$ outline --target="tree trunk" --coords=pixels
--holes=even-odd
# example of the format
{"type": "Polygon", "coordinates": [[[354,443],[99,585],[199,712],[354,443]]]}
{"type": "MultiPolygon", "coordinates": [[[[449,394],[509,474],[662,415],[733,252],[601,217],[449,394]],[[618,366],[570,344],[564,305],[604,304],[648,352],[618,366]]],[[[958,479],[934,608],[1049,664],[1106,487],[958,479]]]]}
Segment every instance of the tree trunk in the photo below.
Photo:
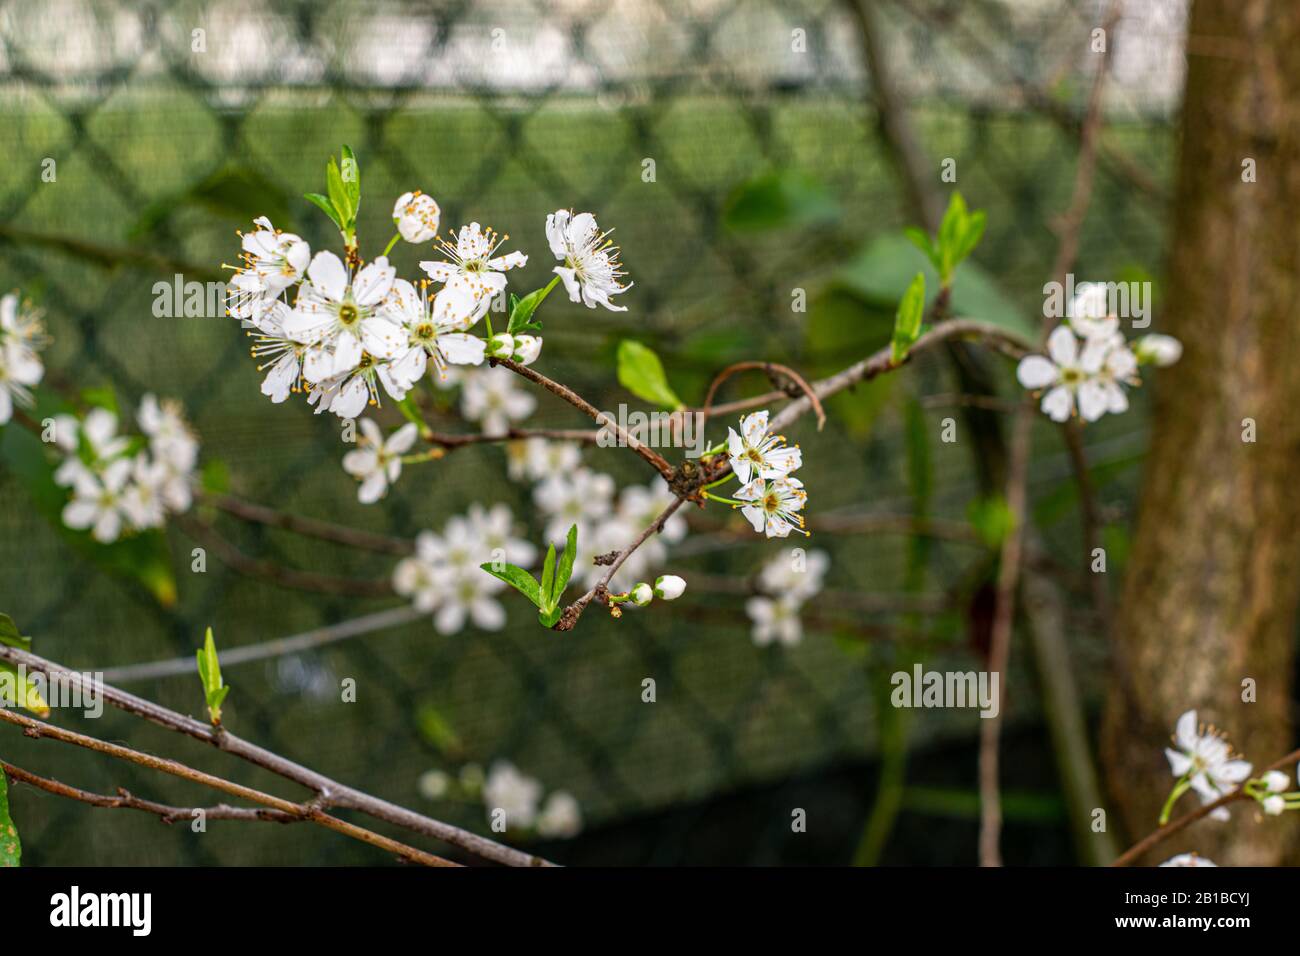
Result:
{"type": "MultiPolygon", "coordinates": [[[[1290,706],[1300,568],[1300,279],[1300,5],[1294,0],[1195,0],[1189,28],[1187,77],[1164,330],[1180,337],[1186,349],[1179,365],[1160,373],[1138,526],[1114,631],[1117,678],[1111,685],[1104,728],[1103,754],[1110,792],[1131,838],[1154,830],[1161,805],[1174,781],[1162,752],[1180,712],[1195,708],[1201,721],[1225,729],[1233,745],[1260,768],[1292,749],[1290,706]],[[1254,680],[1258,702],[1243,702],[1243,680],[1254,680]],[[1256,182],[1242,181],[1249,159],[1254,159],[1256,182]],[[1256,441],[1243,440],[1253,420],[1256,441]]],[[[1202,821],[1158,847],[1145,864],[1191,849],[1221,864],[1278,864],[1294,846],[1290,817],[1258,819],[1256,804],[1233,806],[1231,824],[1202,821]]],[[[1199,805],[1189,793],[1174,811],[1178,815],[1199,805]]]]}

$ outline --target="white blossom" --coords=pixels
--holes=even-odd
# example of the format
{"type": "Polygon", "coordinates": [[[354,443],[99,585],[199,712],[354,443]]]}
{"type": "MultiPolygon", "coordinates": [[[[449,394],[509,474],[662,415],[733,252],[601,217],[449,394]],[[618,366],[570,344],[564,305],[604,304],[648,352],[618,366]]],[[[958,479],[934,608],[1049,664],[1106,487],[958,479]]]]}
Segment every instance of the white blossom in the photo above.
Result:
{"type": "Polygon", "coordinates": [[[402,325],[408,335],[407,342],[393,360],[390,368],[394,379],[410,387],[422,378],[431,360],[438,377],[446,377],[448,365],[481,365],[486,351],[483,340],[466,332],[474,323],[475,300],[466,289],[446,287],[430,300],[425,279],[420,290],[405,280],[396,278],[384,306],[384,316],[402,325]]]}
{"type": "Polygon", "coordinates": [[[582,302],[590,308],[600,305],[611,311],[627,311],[626,307],[614,305],[610,300],[611,296],[625,292],[633,283],[622,284],[620,280],[625,274],[619,260],[619,249],[600,230],[594,217],[589,213],[574,214],[569,210],[560,209],[547,217],[546,232],[551,251],[563,265],[554,268],[553,272],[560,277],[572,303],[582,302]]]}
{"type": "Polygon", "coordinates": [[[785,446],[783,436],[768,435],[768,412],[764,410],[747,415],[741,422],[741,434],[728,428],[728,453],[731,466],[741,484],[748,484],[754,476],[771,479],[787,476],[802,464],[801,451],[797,445],[792,447],[785,446]]]}
{"type": "Polygon", "coordinates": [[[284,320],[283,326],[289,336],[309,345],[304,361],[303,373],[308,382],[315,384],[338,378],[358,368],[367,354],[373,360],[394,359],[408,342],[404,330],[387,316],[382,306],[395,281],[395,271],[382,256],[353,274],[333,252],[321,251],[313,258],[307,270],[307,279],[300,288],[293,312],[284,320]]]}
{"type": "Polygon", "coordinates": [[[513,423],[527,418],[536,408],[536,399],[517,385],[515,373],[501,367],[483,369],[465,375],[462,382],[461,411],[465,418],[479,423],[484,434],[499,435],[507,433],[513,423]]]}
{"type": "Polygon", "coordinates": [[[527,480],[540,481],[552,475],[567,472],[581,466],[581,451],[574,442],[555,441],[540,437],[531,437],[526,439],[507,443],[508,475],[514,480],[527,480]]]}
{"type": "Polygon", "coordinates": [[[534,501],[538,508],[547,518],[544,534],[547,541],[564,541],[571,525],[577,525],[580,546],[589,535],[594,524],[610,513],[615,489],[615,482],[609,475],[580,468],[572,471],[553,475],[538,484],[534,490],[534,501]]]}
{"type": "Polygon", "coordinates": [[[1175,856],[1158,865],[1161,867],[1218,867],[1215,863],[1194,853],[1183,853],[1175,856]]]}
{"type": "Polygon", "coordinates": [[[1152,333],[1137,339],[1132,346],[1139,364],[1152,364],[1158,367],[1168,367],[1178,362],[1181,357],[1183,349],[1182,343],[1173,336],[1152,333]]]}
{"type": "Polygon", "coordinates": [[[276,300],[251,320],[256,331],[248,332],[253,341],[249,354],[262,362],[256,367],[259,372],[268,371],[260,390],[276,404],[284,402],[290,394],[304,390],[303,369],[304,358],[309,346],[289,335],[283,325],[293,311],[284,302],[276,300]]]}
{"type": "Polygon", "coordinates": [[[799,615],[801,603],[797,598],[787,595],[775,598],[763,596],[751,597],[746,603],[746,611],[753,625],[751,635],[755,645],[763,646],[776,642],[789,646],[798,643],[802,637],[802,628],[799,615]]]}
{"type": "Polygon", "coordinates": [[[674,600],[681,596],[687,586],[683,578],[675,575],[661,575],[656,580],[654,586],[654,594],[662,600],[674,600]]]}
{"type": "Polygon", "coordinates": [[[1076,288],[1076,294],[1070,305],[1068,315],[1070,327],[1080,336],[1088,340],[1110,338],[1119,332],[1119,318],[1109,309],[1109,291],[1106,283],[1081,283],[1076,288]]]}
{"type": "Polygon", "coordinates": [[[73,497],[62,510],[62,522],[74,531],[90,529],[95,540],[105,544],[115,541],[121,534],[126,513],[124,509],[124,494],[133,466],[130,460],[120,458],[108,464],[97,476],[86,470],[78,471],[73,482],[73,497]]]}
{"type": "Polygon", "coordinates": [[[418,437],[418,427],[413,423],[405,424],[386,439],[378,425],[370,419],[364,418],[358,422],[362,433],[357,448],[346,453],[342,462],[344,470],[359,481],[358,500],[364,504],[374,503],[386,494],[389,486],[398,480],[402,469],[401,456],[408,452],[418,437]]]}
{"type": "Polygon", "coordinates": [[[393,211],[393,219],[399,233],[404,240],[413,244],[427,242],[436,236],[440,221],[440,208],[433,198],[417,190],[405,193],[396,201],[393,211]]]}
{"type": "Polygon", "coordinates": [[[471,291],[477,303],[477,317],[486,312],[493,297],[503,291],[507,284],[505,272],[526,264],[527,256],[519,252],[512,252],[498,257],[495,253],[508,236],[499,236],[490,228],[485,230],[475,221],[458,231],[451,232],[453,243],[439,238],[435,244],[446,257],[445,261],[420,261],[420,268],[435,281],[445,283],[450,286],[463,285],[471,291]]]}
{"type": "Polygon", "coordinates": [[[569,838],[578,834],[582,828],[582,817],[578,801],[568,791],[556,790],[548,797],[536,822],[537,831],[542,836],[552,838],[569,838]]]}
{"type": "Polygon", "coordinates": [[[1230,745],[1221,734],[1198,727],[1195,710],[1189,710],[1180,716],[1176,725],[1174,739],[1177,749],[1166,748],[1165,753],[1174,776],[1180,778],[1186,777],[1204,803],[1212,802],[1237,789],[1237,785],[1249,777],[1252,765],[1247,761],[1233,758],[1230,745]]]}
{"type": "Polygon", "coordinates": [[[273,300],[300,280],[311,259],[310,246],[296,234],[278,232],[264,215],[255,220],[256,230],[242,235],[241,258],[245,264],[238,274],[242,278],[239,286],[246,294],[255,294],[266,300],[273,300]]]}
{"type": "Polygon", "coordinates": [[[792,477],[783,477],[769,481],[762,478],[756,478],[737,491],[734,496],[738,501],[752,502],[741,507],[742,514],[749,520],[755,531],[764,533],[768,537],[787,537],[791,531],[807,534],[803,530],[804,520],[798,513],[804,508],[807,496],[801,481],[792,477]]]}
{"type": "Polygon", "coordinates": [[[0,298],[0,425],[4,425],[12,418],[15,405],[31,408],[34,402],[30,389],[43,379],[44,368],[37,354],[37,346],[44,341],[38,320],[34,313],[22,310],[16,293],[10,293],[0,298]]]}
{"type": "Polygon", "coordinates": [[[530,828],[537,819],[538,805],[542,795],[542,785],[536,780],[523,774],[510,761],[498,760],[492,764],[483,787],[483,797],[490,820],[494,810],[504,810],[507,827],[530,828]]]}

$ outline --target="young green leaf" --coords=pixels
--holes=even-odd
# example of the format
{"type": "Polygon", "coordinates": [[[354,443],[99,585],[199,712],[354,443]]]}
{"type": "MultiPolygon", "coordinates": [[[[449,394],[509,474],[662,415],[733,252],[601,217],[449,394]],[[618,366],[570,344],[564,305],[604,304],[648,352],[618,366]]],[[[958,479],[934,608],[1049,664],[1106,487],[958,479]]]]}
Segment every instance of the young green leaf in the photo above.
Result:
{"type": "Polygon", "coordinates": [[[625,339],[619,343],[617,354],[617,369],[619,382],[632,393],[645,400],[673,410],[681,408],[683,404],[668,383],[661,361],[653,350],[638,342],[625,339]]]}
{"type": "Polygon", "coordinates": [[[917,227],[906,227],[903,234],[922,252],[937,270],[940,265],[939,258],[928,234],[923,230],[917,227]]]}
{"type": "Polygon", "coordinates": [[[22,674],[14,667],[6,663],[0,663],[0,707],[19,707],[42,718],[50,716],[50,708],[40,693],[36,685],[28,675],[22,674]]]}
{"type": "Polygon", "coordinates": [[[565,609],[557,606],[549,610],[545,610],[539,611],[539,621],[545,628],[553,628],[563,614],[565,609]]]}
{"type": "Polygon", "coordinates": [[[21,859],[21,844],[17,830],[11,815],[8,800],[7,779],[4,773],[0,770],[0,867],[18,867],[21,859]]]}
{"type": "Polygon", "coordinates": [[[230,689],[224,686],[212,630],[209,626],[206,631],[204,645],[196,654],[199,675],[202,683],[211,721],[214,726],[221,725],[221,707],[230,689]]]}
{"type": "Polygon", "coordinates": [[[304,198],[311,202],[325,212],[327,216],[332,220],[339,229],[343,229],[344,225],[329,198],[317,193],[305,193],[304,198]]]}
{"type": "Polygon", "coordinates": [[[328,196],[335,209],[342,224],[341,228],[348,230],[353,224],[354,211],[348,190],[342,178],[337,162],[331,157],[327,166],[327,176],[328,196]]]}
{"type": "Polygon", "coordinates": [[[491,563],[480,564],[481,569],[508,584],[526,597],[536,606],[541,608],[544,603],[538,583],[526,570],[512,564],[504,564],[499,570],[491,563]]]}
{"type": "Polygon", "coordinates": [[[540,594],[542,599],[541,608],[548,610],[554,607],[554,602],[551,597],[555,577],[556,557],[556,551],[553,542],[549,547],[545,560],[540,588],[540,594]]]}
{"type": "Polygon", "coordinates": [[[557,606],[570,580],[577,552],[577,527],[575,523],[569,530],[564,550],[560,557],[550,601],[552,606],[557,606]]]}
{"type": "Polygon", "coordinates": [[[919,336],[925,307],[925,283],[924,274],[918,272],[904,294],[897,310],[891,346],[891,361],[896,364],[904,360],[908,352],[919,336]]]}
{"type": "Polygon", "coordinates": [[[0,613],[0,644],[15,647],[21,650],[30,650],[31,644],[31,638],[21,634],[14,620],[7,613],[0,613]]]}
{"type": "Polygon", "coordinates": [[[532,292],[522,298],[518,298],[512,294],[510,298],[511,311],[508,322],[507,331],[512,334],[528,332],[541,330],[541,324],[532,320],[533,314],[549,292],[551,287],[549,285],[532,292]]]}
{"type": "Polygon", "coordinates": [[[350,203],[352,220],[360,208],[360,180],[359,165],[352,149],[344,144],[341,148],[342,161],[341,166],[341,175],[350,203]]]}

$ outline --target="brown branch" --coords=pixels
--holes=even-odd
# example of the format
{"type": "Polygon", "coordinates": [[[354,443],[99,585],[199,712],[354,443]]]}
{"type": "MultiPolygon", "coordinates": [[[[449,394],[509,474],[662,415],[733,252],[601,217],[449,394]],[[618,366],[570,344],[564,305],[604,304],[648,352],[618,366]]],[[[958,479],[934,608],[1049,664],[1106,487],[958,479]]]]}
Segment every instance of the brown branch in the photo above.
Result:
{"type": "Polygon", "coordinates": [[[298,804],[195,769],[173,760],[159,757],[72,731],[8,710],[0,709],[0,721],[23,727],[25,735],[36,739],[48,738],[67,743],[206,786],[296,817],[393,853],[401,858],[428,866],[456,866],[452,862],[383,836],[325,813],[320,804],[298,804]]]}
{"type": "Polygon", "coordinates": [[[107,683],[91,683],[80,673],[17,648],[0,645],[0,660],[67,681],[69,686],[94,693],[115,707],[167,729],[209,744],[223,751],[310,789],[333,807],[355,810],[377,819],[448,843],[484,859],[512,866],[551,866],[543,858],[514,849],[449,824],[433,819],[348,786],[237,736],[226,728],[216,729],[207,724],[131,694],[107,683]]]}
{"type": "Polygon", "coordinates": [[[195,813],[201,813],[205,819],[257,822],[275,822],[283,824],[302,822],[307,818],[283,811],[261,807],[235,807],[225,804],[203,808],[170,806],[139,798],[119,787],[116,797],[94,793],[48,778],[42,777],[0,760],[0,767],[11,780],[29,785],[51,794],[106,809],[131,809],[157,815],[164,824],[194,819],[195,813]]]}
{"type": "Polygon", "coordinates": [[[771,379],[777,371],[788,378],[808,397],[817,416],[819,432],[824,426],[826,417],[821,404],[813,390],[802,376],[792,369],[782,364],[759,361],[745,361],[732,364],[717,374],[710,385],[701,412],[708,418],[715,394],[720,386],[733,375],[745,370],[763,370],[771,379]]]}
{"type": "Polygon", "coordinates": [[[597,424],[612,431],[622,445],[629,447],[652,466],[668,481],[673,477],[673,468],[664,457],[642,442],[621,425],[593,406],[571,389],[543,375],[532,368],[504,358],[493,358],[490,362],[508,369],[551,392],[592,418],[597,424]]]}
{"type": "MultiPolygon", "coordinates": [[[[1150,849],[1218,809],[1235,801],[1250,798],[1239,788],[1211,803],[1205,804],[1197,809],[1159,828],[1135,844],[1114,860],[1111,866],[1117,867],[1128,866],[1150,849]]],[[[1300,748],[1281,758],[1263,769],[1260,776],[1269,772],[1300,761],[1300,748]]]]}

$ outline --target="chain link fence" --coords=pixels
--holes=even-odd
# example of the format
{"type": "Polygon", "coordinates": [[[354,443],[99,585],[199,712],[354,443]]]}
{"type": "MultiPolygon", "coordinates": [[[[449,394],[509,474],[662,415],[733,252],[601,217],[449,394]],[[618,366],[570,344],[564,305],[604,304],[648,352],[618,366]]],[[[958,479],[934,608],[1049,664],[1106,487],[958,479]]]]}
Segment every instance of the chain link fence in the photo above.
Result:
{"type": "MultiPolygon", "coordinates": [[[[713,371],[735,358],[770,357],[813,372],[831,371],[856,357],[841,317],[791,311],[792,288],[819,298],[863,244],[913,221],[881,136],[855,11],[843,2],[734,0],[586,2],[137,2],[0,3],[0,86],[6,130],[0,176],[0,283],[32,294],[47,311],[49,381],[76,388],[109,385],[132,407],[145,392],[181,398],[203,441],[203,458],[228,465],[233,491],[254,501],[408,538],[479,501],[503,500],[526,516],[527,492],[505,480],[500,448],[469,449],[403,479],[380,507],[361,507],[343,470],[336,423],[261,398],[244,339],[229,318],[155,318],[155,283],[215,277],[256,211],[325,248],[331,231],[300,194],[321,188],[323,162],[345,142],[357,149],[365,188],[360,231],[372,243],[387,238],[390,201],[412,187],[435,194],[449,226],[474,219],[509,233],[533,258],[515,289],[545,281],[544,215],[560,206],[591,209],[616,229],[633,280],[625,315],[548,302],[546,372],[611,406],[628,398],[613,385],[613,347],[633,334],[664,354],[682,394],[698,402],[713,371]],[[787,229],[746,233],[725,224],[738,184],[781,169],[798,171],[834,197],[838,215],[787,229]]],[[[840,774],[875,754],[878,669],[892,657],[813,631],[793,648],[755,648],[740,597],[710,598],[707,617],[683,609],[610,621],[592,613],[573,634],[544,634],[515,603],[506,631],[439,637],[426,621],[229,673],[228,719],[242,735],[381,796],[487,831],[482,807],[425,800],[416,784],[425,769],[456,766],[429,727],[432,713],[454,730],[458,758],[486,763],[499,756],[581,800],[589,836],[545,849],[559,859],[679,863],[709,806],[741,806],[746,793],[764,794],[752,837],[717,854],[740,863],[788,859],[787,790],[814,773],[840,774]],[[634,834],[643,820],[656,837],[603,843],[602,835],[634,834]],[[358,702],[339,705],[342,678],[357,680],[358,702]],[[641,702],[643,678],[657,680],[657,703],[641,702]],[[694,806],[693,824],[673,825],[675,809],[694,806]],[[621,861],[591,847],[628,846],[621,861]]],[[[1100,14],[1093,3],[891,0],[878,6],[887,54],[941,188],[940,161],[955,159],[958,188],[990,218],[977,258],[1016,306],[1036,315],[1054,246],[1051,219],[1066,206],[1091,66],[1086,41],[1100,14]]],[[[286,590],[211,561],[205,574],[190,574],[190,538],[170,532],[181,597],[170,609],[79,559],[0,467],[0,601],[48,657],[95,669],[189,653],[210,623],[224,647],[242,646],[354,617],[386,602],[286,590]]],[[[1182,3],[1151,3],[1120,24],[1096,198],[1082,237],[1080,277],[1158,274],[1181,59],[1182,3]]],[[[30,863],[373,863],[368,851],[292,827],[213,824],[218,840],[24,792],[16,796],[30,863]]],[[[833,416],[824,433],[801,432],[817,512],[911,509],[902,418],[894,402],[877,415],[833,416]]],[[[385,578],[393,561],[222,518],[216,527],[243,552],[292,567],[385,578]]],[[[6,757],[86,787],[194,803],[203,795],[44,744],[5,741],[6,757]]],[[[899,536],[813,540],[834,555],[829,585],[874,593],[901,593],[909,541],[899,536]]],[[[738,579],[754,573],[770,552],[753,543],[696,532],[680,550],[682,569],[738,579]]],[[[968,448],[933,444],[934,512],[961,521],[975,488],[968,448]]],[[[846,793],[821,862],[843,862],[869,807],[869,788],[806,787],[806,800],[846,793]]],[[[958,595],[981,557],[967,545],[940,544],[931,553],[927,592],[958,595]]],[[[1089,430],[1094,455],[1124,464],[1142,445],[1142,414],[1089,430]]],[[[1069,471],[1057,445],[1044,438],[1033,487],[1038,504],[1051,507],[1069,471]]],[[[920,720],[913,744],[939,748],[977,733],[970,715],[920,720]]],[[[188,713],[201,707],[196,681],[168,678],[133,688],[188,713]]],[[[90,732],[173,753],[177,743],[111,714],[90,732]]],[[[276,783],[183,743],[178,758],[274,788],[276,783]]],[[[926,360],[912,375],[925,392],[952,391],[945,364],[926,360]]],[[[569,409],[543,401],[533,425],[571,427],[569,409]]],[[[1102,490],[1118,515],[1131,497],[1131,471],[1102,490]]],[[[644,480],[633,462],[599,461],[623,481],[644,480]]],[[[947,653],[971,661],[960,614],[947,653]]],[[[1013,713],[1032,717],[1032,695],[1013,693],[1013,713]]],[[[1065,549],[1078,539],[1068,519],[1053,528],[1065,549]]],[[[416,252],[395,251],[399,271],[414,272],[416,252]]],[[[1101,655],[1083,634],[1078,651],[1086,663],[1101,655]]],[[[950,410],[926,409],[933,436],[950,410]]]]}

